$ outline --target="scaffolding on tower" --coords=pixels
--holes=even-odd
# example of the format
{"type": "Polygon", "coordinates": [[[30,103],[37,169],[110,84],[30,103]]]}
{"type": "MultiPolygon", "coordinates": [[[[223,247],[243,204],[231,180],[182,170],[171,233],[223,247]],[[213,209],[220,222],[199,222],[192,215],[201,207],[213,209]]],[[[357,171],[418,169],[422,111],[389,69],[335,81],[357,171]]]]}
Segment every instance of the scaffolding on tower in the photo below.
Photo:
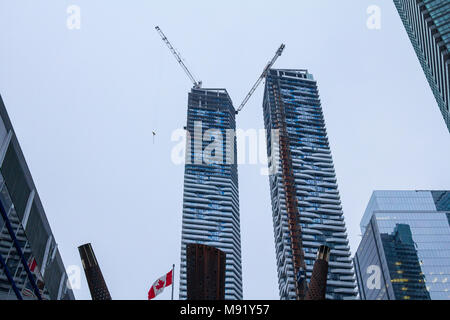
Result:
{"type": "Polygon", "coordinates": [[[306,273],[306,267],[302,242],[302,233],[299,216],[298,203],[296,192],[295,179],[292,164],[292,156],[290,150],[290,145],[289,138],[286,126],[286,110],[280,92],[279,82],[277,85],[272,84],[271,89],[273,93],[276,108],[276,117],[274,121],[276,128],[279,129],[279,145],[283,186],[285,193],[285,198],[289,232],[291,243],[292,256],[294,271],[294,278],[296,289],[296,294],[297,300],[304,300],[307,292],[306,273]]]}

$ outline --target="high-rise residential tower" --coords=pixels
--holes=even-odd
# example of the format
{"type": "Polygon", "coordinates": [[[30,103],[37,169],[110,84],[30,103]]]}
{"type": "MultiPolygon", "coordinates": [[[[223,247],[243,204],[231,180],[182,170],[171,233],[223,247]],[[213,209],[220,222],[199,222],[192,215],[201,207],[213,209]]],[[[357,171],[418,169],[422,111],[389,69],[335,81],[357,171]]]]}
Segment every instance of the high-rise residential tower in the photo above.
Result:
{"type": "Polygon", "coordinates": [[[450,300],[450,191],[375,191],[370,200],[361,222],[362,239],[354,258],[355,269],[358,281],[358,286],[361,300],[450,300]]]}
{"type": "Polygon", "coordinates": [[[450,97],[450,1],[446,0],[393,0],[396,6],[425,74],[431,88],[447,125],[450,131],[449,103],[450,97]]]}
{"type": "Polygon", "coordinates": [[[301,299],[305,297],[305,284],[310,280],[318,248],[323,244],[331,248],[326,295],[326,299],[353,299],[356,295],[356,286],[350,251],[333,162],[327,136],[317,85],[312,75],[307,70],[279,70],[271,69],[267,76],[263,103],[265,127],[267,131],[267,143],[270,173],[270,184],[278,273],[279,291],[281,299],[301,299]]]}
{"type": "Polygon", "coordinates": [[[236,147],[234,133],[236,128],[235,113],[231,99],[225,89],[215,89],[193,88],[189,94],[188,100],[187,133],[187,145],[184,181],[182,235],[180,277],[180,299],[187,299],[186,258],[186,245],[190,243],[203,244],[217,248],[226,253],[225,276],[225,299],[230,300],[243,299],[242,288],[240,224],[236,147]]]}
{"type": "Polygon", "coordinates": [[[2,100],[0,96],[0,300],[21,299],[29,300],[44,299],[58,300],[65,299],[75,299],[72,290],[67,286],[68,278],[54,237],[38,194],[15,133],[2,100]]]}

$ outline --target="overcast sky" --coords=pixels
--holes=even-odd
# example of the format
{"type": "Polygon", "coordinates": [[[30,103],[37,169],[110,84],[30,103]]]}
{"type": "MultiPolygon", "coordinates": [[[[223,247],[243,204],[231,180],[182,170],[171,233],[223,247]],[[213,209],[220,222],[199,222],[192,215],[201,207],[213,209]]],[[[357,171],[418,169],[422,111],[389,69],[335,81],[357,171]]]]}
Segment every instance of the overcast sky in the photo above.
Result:
{"type": "MultiPolygon", "coordinates": [[[[187,94],[192,85],[155,31],[154,26],[159,24],[206,87],[226,87],[237,107],[281,42],[286,43],[286,50],[276,64],[278,68],[308,69],[318,81],[351,247],[354,254],[360,239],[359,223],[372,192],[377,189],[450,189],[450,136],[392,0],[290,0],[164,1],[142,0],[0,0],[0,91],[31,171],[66,267],[70,265],[81,265],[77,247],[88,242],[92,243],[113,299],[146,299],[148,289],[157,278],[169,271],[173,263],[177,264],[175,295],[178,299],[183,181],[184,167],[171,162],[171,133],[186,124],[187,94]],[[367,9],[372,3],[381,7],[381,30],[367,29],[367,9]],[[77,4],[81,9],[81,30],[68,30],[66,8],[77,4]],[[153,143],[152,131],[158,132],[153,143]]],[[[261,165],[240,165],[239,178],[244,299],[279,299],[268,177],[260,175],[261,165]]],[[[263,129],[261,87],[237,119],[238,128],[247,129],[263,129]]],[[[74,291],[77,299],[91,299],[83,274],[81,289],[74,291]]],[[[171,299],[169,287],[158,299],[171,299]]]]}

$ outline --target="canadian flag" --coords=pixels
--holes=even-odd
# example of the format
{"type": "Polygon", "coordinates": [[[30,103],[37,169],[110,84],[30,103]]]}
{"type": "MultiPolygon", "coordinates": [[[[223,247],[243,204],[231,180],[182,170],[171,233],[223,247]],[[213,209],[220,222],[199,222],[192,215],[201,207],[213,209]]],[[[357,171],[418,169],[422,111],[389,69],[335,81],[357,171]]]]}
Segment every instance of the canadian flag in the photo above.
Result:
{"type": "Polygon", "coordinates": [[[173,275],[173,270],[172,270],[154,282],[148,293],[148,299],[151,300],[164,291],[164,288],[169,286],[172,285],[173,275]]]}

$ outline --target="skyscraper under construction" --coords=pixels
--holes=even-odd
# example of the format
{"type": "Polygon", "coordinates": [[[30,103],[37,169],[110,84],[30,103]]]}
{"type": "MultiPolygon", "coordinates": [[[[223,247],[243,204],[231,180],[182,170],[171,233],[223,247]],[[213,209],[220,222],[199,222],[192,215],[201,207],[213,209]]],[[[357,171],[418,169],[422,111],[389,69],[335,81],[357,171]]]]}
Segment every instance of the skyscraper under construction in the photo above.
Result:
{"type": "Polygon", "coordinates": [[[270,69],[266,80],[263,107],[268,149],[269,165],[272,169],[270,176],[270,183],[278,274],[280,299],[292,300],[305,298],[307,284],[310,279],[318,248],[325,243],[331,250],[329,264],[326,299],[352,299],[356,297],[356,285],[346,230],[335,173],[316,81],[307,70],[280,70],[270,69]],[[273,131],[279,132],[274,136],[273,131]]]}
{"type": "MultiPolygon", "coordinates": [[[[238,180],[235,131],[236,127],[235,117],[237,113],[228,92],[224,89],[212,89],[202,88],[202,81],[197,81],[187,67],[180,56],[158,25],[155,28],[182,68],[194,85],[188,97],[188,110],[186,130],[186,159],[184,181],[182,234],[180,276],[180,299],[187,299],[187,244],[206,245],[220,250],[226,255],[225,268],[225,300],[232,300],[242,299],[242,280],[238,180]]],[[[197,288],[193,288],[190,281],[190,293],[195,292],[197,288]]]]}
{"type": "Polygon", "coordinates": [[[189,94],[188,100],[187,135],[187,145],[184,184],[182,233],[180,279],[180,299],[187,299],[186,256],[186,247],[188,243],[203,244],[217,248],[226,253],[225,274],[225,299],[230,300],[242,299],[241,243],[240,236],[240,224],[237,163],[235,138],[233,134],[236,128],[235,113],[231,99],[225,89],[209,89],[194,87],[189,94]]]}

